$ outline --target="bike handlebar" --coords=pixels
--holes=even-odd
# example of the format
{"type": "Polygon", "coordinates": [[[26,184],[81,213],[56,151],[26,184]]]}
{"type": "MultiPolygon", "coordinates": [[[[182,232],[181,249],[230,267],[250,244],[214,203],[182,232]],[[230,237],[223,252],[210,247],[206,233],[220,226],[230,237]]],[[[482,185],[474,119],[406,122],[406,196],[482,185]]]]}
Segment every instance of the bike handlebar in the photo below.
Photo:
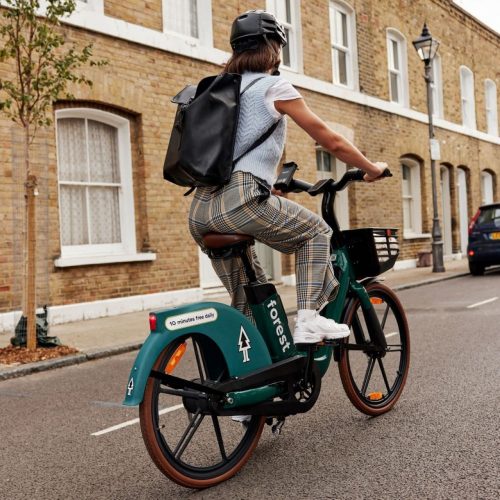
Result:
{"type": "MultiPolygon", "coordinates": [[[[301,180],[293,179],[293,176],[298,167],[295,163],[291,162],[284,165],[282,172],[274,185],[274,188],[283,192],[308,192],[311,196],[315,196],[326,191],[335,192],[343,190],[350,182],[363,181],[366,172],[360,169],[353,169],[346,171],[342,177],[336,182],[331,179],[320,180],[314,185],[301,180]]],[[[392,174],[387,167],[379,177],[392,177],[392,174]]]]}

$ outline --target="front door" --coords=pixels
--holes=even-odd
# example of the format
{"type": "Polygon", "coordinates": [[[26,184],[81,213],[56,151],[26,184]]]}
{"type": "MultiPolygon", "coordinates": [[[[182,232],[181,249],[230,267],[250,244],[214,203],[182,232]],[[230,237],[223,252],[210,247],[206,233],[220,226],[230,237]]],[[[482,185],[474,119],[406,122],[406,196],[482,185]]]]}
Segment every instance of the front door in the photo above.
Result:
{"type": "Polygon", "coordinates": [[[460,231],[460,235],[461,253],[465,255],[467,247],[468,239],[468,220],[467,197],[467,193],[466,174],[465,170],[460,168],[457,170],[458,184],[457,182],[458,192],[458,203],[459,213],[460,231]]]}

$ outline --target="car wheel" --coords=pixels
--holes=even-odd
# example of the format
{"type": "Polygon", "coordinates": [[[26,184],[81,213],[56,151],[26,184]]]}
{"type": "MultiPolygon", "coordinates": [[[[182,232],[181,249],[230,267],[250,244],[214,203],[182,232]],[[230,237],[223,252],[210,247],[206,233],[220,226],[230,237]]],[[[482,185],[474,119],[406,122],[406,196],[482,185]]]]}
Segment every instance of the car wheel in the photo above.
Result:
{"type": "Polygon", "coordinates": [[[471,274],[476,276],[483,275],[484,273],[485,267],[482,265],[477,263],[469,262],[469,269],[471,274]]]}

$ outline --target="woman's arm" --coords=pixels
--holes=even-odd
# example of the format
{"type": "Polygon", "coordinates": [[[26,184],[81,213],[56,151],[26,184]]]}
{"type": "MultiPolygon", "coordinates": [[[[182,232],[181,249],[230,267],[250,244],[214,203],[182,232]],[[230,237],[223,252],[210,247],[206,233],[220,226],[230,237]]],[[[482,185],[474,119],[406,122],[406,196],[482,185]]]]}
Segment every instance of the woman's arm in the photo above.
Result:
{"type": "Polygon", "coordinates": [[[369,182],[378,178],[387,166],[385,162],[378,162],[374,163],[369,160],[349,141],[341,135],[336,133],[328,127],[326,123],[320,118],[308,107],[303,99],[293,99],[293,100],[274,101],[275,108],[281,113],[289,116],[319,144],[335,156],[345,163],[361,169],[366,172],[364,179],[369,182]]]}

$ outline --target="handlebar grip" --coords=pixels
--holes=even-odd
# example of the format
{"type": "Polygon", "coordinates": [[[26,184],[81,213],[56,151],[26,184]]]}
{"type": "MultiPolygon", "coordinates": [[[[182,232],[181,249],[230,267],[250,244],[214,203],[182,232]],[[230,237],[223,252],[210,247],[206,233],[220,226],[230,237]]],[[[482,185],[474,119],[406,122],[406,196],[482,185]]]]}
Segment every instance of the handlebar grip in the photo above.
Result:
{"type": "Polygon", "coordinates": [[[392,177],[393,175],[389,169],[390,168],[385,168],[380,177],[392,177]]]}

